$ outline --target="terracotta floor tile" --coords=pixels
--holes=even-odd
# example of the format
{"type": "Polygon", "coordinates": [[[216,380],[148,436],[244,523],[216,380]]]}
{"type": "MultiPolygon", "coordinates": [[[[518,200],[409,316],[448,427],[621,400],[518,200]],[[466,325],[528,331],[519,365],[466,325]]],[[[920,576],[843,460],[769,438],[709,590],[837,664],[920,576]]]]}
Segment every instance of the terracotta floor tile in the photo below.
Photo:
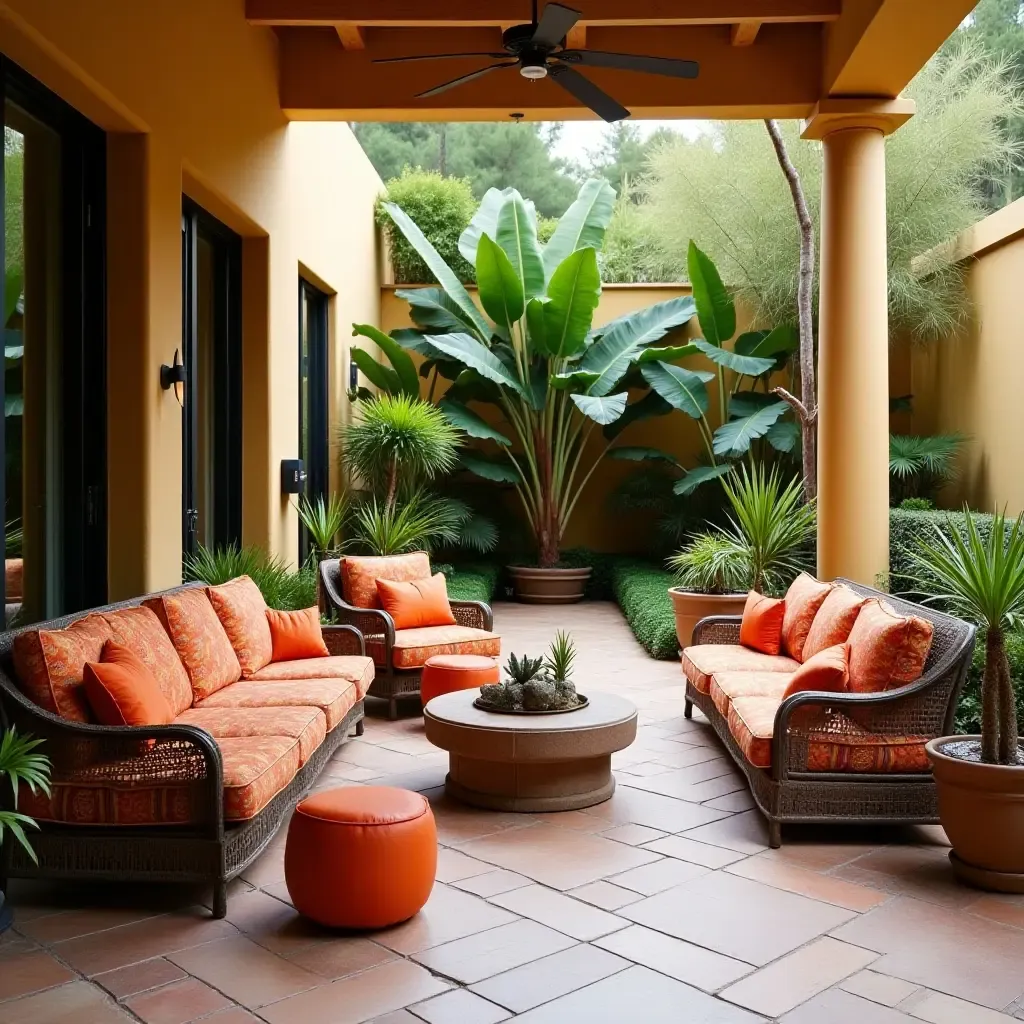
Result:
{"type": "Polygon", "coordinates": [[[357,937],[338,937],[312,945],[287,955],[287,959],[298,967],[327,979],[333,980],[366,970],[398,958],[396,953],[368,939],[357,937]]]}
{"type": "Polygon", "coordinates": [[[435,884],[429,900],[422,910],[411,920],[389,929],[371,934],[372,940],[405,956],[473,934],[514,922],[515,916],[476,897],[444,885],[435,884]]]}
{"type": "Polygon", "coordinates": [[[677,750],[659,752],[655,754],[652,763],[656,765],[674,769],[680,769],[721,758],[721,749],[708,745],[690,745],[680,744],[677,750]]]}
{"type": "Polygon", "coordinates": [[[459,848],[470,855],[532,878],[536,881],[556,889],[569,889],[657,859],[657,854],[632,848],[596,835],[584,834],[546,824],[538,824],[526,829],[511,831],[465,843],[459,848]]]}
{"type": "Polygon", "coordinates": [[[692,863],[672,858],[662,858],[656,862],[622,873],[610,876],[608,880],[614,884],[650,896],[664,891],[707,873],[708,869],[692,863]]]}
{"type": "Polygon", "coordinates": [[[624,906],[643,898],[642,894],[616,885],[610,882],[601,880],[571,890],[567,893],[577,899],[609,911],[614,911],[624,906]]]}
{"type": "Polygon", "coordinates": [[[762,1019],[745,1010],[722,1002],[678,981],[640,966],[634,966],[531,1010],[516,1018],[522,1024],[622,1024],[627,1021],[641,1021],[645,1024],[749,1024],[762,1019]]]}
{"type": "Polygon", "coordinates": [[[202,1024],[263,1024],[258,1017],[242,1007],[232,1006],[202,1019],[202,1024]]]}
{"type": "Polygon", "coordinates": [[[600,832],[607,828],[607,824],[604,820],[584,811],[567,811],[563,812],[533,813],[529,816],[539,822],[586,833],[600,832]]]}
{"type": "Polygon", "coordinates": [[[386,774],[373,781],[374,785],[386,786],[420,792],[436,789],[444,784],[447,773],[447,765],[420,767],[412,771],[386,774]]]}
{"type": "Polygon", "coordinates": [[[833,988],[817,996],[780,1018],[781,1024],[915,1024],[915,1019],[895,1009],[871,1002],[838,988],[833,988]]]}
{"type": "Polygon", "coordinates": [[[854,973],[866,967],[879,956],[873,951],[862,949],[824,936],[755,972],[720,992],[721,998],[773,1018],[783,1014],[854,973]]]}
{"type": "Polygon", "coordinates": [[[380,769],[363,767],[344,762],[336,762],[329,765],[322,778],[336,778],[350,781],[365,782],[379,778],[384,772],[380,769]]]}
{"type": "Polygon", "coordinates": [[[267,885],[283,881],[285,877],[284,866],[284,847],[266,850],[261,856],[242,873],[241,878],[256,888],[261,888],[267,885]]]}
{"type": "Polygon", "coordinates": [[[285,999],[261,1009],[259,1014],[270,1024],[359,1024],[429,998],[447,990],[449,986],[418,965],[405,960],[397,960],[364,972],[285,999]]]}
{"type": "Polygon", "coordinates": [[[447,883],[492,871],[493,866],[474,859],[458,851],[442,847],[438,851],[438,859],[436,877],[438,881],[447,883]]]}
{"type": "Polygon", "coordinates": [[[837,868],[832,874],[836,877],[898,895],[903,895],[953,908],[964,908],[977,899],[976,891],[957,882],[948,860],[948,849],[937,845],[925,846],[890,845],[873,851],[837,868]]]}
{"type": "Polygon", "coordinates": [[[519,829],[536,826],[536,822],[527,816],[520,814],[484,811],[456,803],[446,796],[442,796],[430,802],[438,830],[439,841],[444,845],[454,845],[511,829],[519,829]]]}
{"type": "Polygon", "coordinates": [[[310,988],[324,984],[324,979],[267,950],[244,937],[225,939],[192,949],[173,954],[168,957],[191,974],[218,989],[243,1006],[256,1008],[310,988]]]}
{"type": "Polygon", "coordinates": [[[474,991],[515,1012],[520,1013],[607,977],[630,966],[629,961],[588,944],[581,944],[490,978],[473,986],[474,991]]]}
{"type": "Polygon", "coordinates": [[[645,849],[652,850],[660,854],[691,862],[710,868],[720,868],[743,859],[745,855],[725,848],[702,843],[680,836],[669,836],[644,844],[645,849]]]}
{"type": "Polygon", "coordinates": [[[20,914],[17,923],[18,930],[24,935],[39,942],[51,944],[153,918],[159,915],[160,911],[141,911],[118,907],[96,907],[77,910],[68,910],[26,921],[21,921],[20,914]]]}
{"type": "Polygon", "coordinates": [[[851,910],[861,912],[869,910],[890,898],[888,894],[774,859],[767,859],[762,855],[757,855],[731,865],[727,868],[729,872],[779,888],[851,910]]]}
{"type": "Polygon", "coordinates": [[[853,860],[877,848],[870,844],[854,844],[828,841],[828,831],[819,828],[816,832],[817,841],[806,841],[794,840],[787,836],[782,848],[765,850],[759,855],[765,860],[779,861],[812,870],[822,872],[829,871],[853,860]]]}
{"type": "Polygon", "coordinates": [[[109,991],[115,998],[122,999],[182,979],[188,976],[178,966],[163,958],[157,958],[95,976],[93,980],[109,991]]]}
{"type": "Polygon", "coordinates": [[[895,1007],[920,989],[916,985],[869,970],[864,970],[844,980],[840,985],[842,989],[886,1006],[895,1007]]]}
{"type": "Polygon", "coordinates": [[[262,891],[256,890],[238,896],[228,902],[227,920],[251,939],[273,952],[283,954],[326,940],[331,935],[328,931],[301,915],[289,904],[285,903],[262,891]]]}
{"type": "Polygon", "coordinates": [[[382,1016],[375,1018],[367,1024],[421,1024],[422,1018],[416,1016],[404,1009],[400,1009],[382,1016]]]}
{"type": "Polygon", "coordinates": [[[525,876],[502,869],[496,869],[481,874],[458,880],[452,883],[457,888],[484,898],[532,884],[531,880],[525,876]]]}
{"type": "Polygon", "coordinates": [[[155,990],[134,996],[124,1002],[127,1007],[147,1024],[183,1024],[233,1005],[224,995],[195,978],[186,978],[155,990]]]}
{"type": "Polygon", "coordinates": [[[379,746],[350,742],[338,751],[337,760],[369,769],[379,769],[381,775],[405,773],[415,771],[421,766],[413,755],[391,751],[379,746]]]}
{"type": "Polygon", "coordinates": [[[531,920],[520,920],[509,924],[439,946],[415,955],[415,959],[433,971],[466,984],[471,984],[521,965],[550,955],[574,944],[575,940],[531,920]]]}
{"type": "Polygon", "coordinates": [[[931,1024],[1006,1024],[1006,1017],[1003,1013],[936,992],[922,993],[922,998],[908,1001],[903,1008],[913,1016],[931,1024]]]}
{"type": "Polygon", "coordinates": [[[604,818],[614,825],[637,824],[671,833],[679,832],[726,818],[726,813],[658,794],[627,786],[619,786],[610,800],[593,808],[588,812],[604,818]]]}
{"type": "Polygon", "coordinates": [[[98,987],[84,981],[77,981],[69,984],[31,995],[2,1004],[3,1019],[14,1024],[130,1024],[132,1018],[112,1001],[109,996],[98,987]]]}
{"type": "Polygon", "coordinates": [[[505,1009],[465,989],[455,989],[413,1007],[416,1016],[432,1024],[493,1024],[508,1019],[510,1015],[505,1009]]]}
{"type": "Polygon", "coordinates": [[[853,915],[848,911],[717,870],[622,909],[620,915],[652,928],[761,967],[850,919],[853,915]]]}
{"type": "Polygon", "coordinates": [[[423,754],[433,754],[438,752],[438,748],[427,739],[421,728],[419,735],[412,735],[383,738],[377,745],[382,748],[415,756],[423,754]]]}
{"type": "Polygon", "coordinates": [[[986,894],[970,903],[964,908],[967,912],[1019,928],[1024,929],[1024,896],[1017,896],[986,894]]]}
{"type": "Polygon", "coordinates": [[[663,764],[653,761],[644,761],[615,768],[617,773],[621,772],[625,774],[640,777],[648,777],[656,775],[664,774],[673,770],[673,766],[663,764]]]}
{"type": "Polygon", "coordinates": [[[847,923],[832,933],[835,937],[886,954],[873,966],[879,972],[996,1009],[1002,1009],[1024,993],[1024,931],[959,911],[905,897],[899,897],[847,923]]]}
{"type": "Polygon", "coordinates": [[[63,984],[74,979],[77,976],[43,949],[9,955],[0,962],[0,1000],[26,995],[63,984]]]}
{"type": "Polygon", "coordinates": [[[597,940],[595,944],[614,953],[710,993],[714,992],[755,970],[751,965],[641,926],[633,925],[628,928],[597,940]]]}
{"type": "Polygon", "coordinates": [[[759,811],[753,810],[723,818],[715,822],[685,831],[685,838],[727,848],[743,854],[756,854],[768,848],[768,832],[766,820],[759,811]]]}
{"type": "Polygon", "coordinates": [[[637,824],[625,824],[606,829],[600,833],[603,837],[635,846],[639,846],[664,837],[667,833],[660,830],[637,824]]]}
{"type": "Polygon", "coordinates": [[[539,922],[582,941],[588,941],[627,926],[627,922],[618,917],[561,893],[536,884],[532,884],[490,897],[489,901],[519,915],[539,922]]]}

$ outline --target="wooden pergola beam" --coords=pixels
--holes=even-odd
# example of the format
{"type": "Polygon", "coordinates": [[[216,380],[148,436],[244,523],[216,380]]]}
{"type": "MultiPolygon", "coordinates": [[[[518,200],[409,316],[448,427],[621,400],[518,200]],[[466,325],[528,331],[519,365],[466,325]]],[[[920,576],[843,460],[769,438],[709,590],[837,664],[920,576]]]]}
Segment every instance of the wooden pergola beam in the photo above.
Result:
{"type": "Polygon", "coordinates": [[[366,47],[365,39],[359,26],[349,22],[337,23],[335,27],[339,38],[343,46],[347,50],[364,50],[366,47]]]}
{"type": "Polygon", "coordinates": [[[731,42],[733,46],[749,46],[753,44],[761,27],[761,21],[742,21],[731,25],[731,42]]]}

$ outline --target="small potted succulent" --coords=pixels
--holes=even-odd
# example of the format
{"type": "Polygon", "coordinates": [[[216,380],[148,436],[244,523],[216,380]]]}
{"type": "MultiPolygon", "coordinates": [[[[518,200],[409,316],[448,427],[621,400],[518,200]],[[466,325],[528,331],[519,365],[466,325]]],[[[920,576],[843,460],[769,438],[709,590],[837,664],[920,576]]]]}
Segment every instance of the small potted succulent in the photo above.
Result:
{"type": "Polygon", "coordinates": [[[476,705],[484,709],[504,713],[547,713],[575,710],[586,705],[586,699],[578,694],[571,679],[572,667],[576,657],[575,645],[569,633],[558,631],[546,655],[537,657],[510,655],[505,667],[506,678],[501,683],[482,686],[476,705]]]}
{"type": "Polygon", "coordinates": [[[1019,738],[1016,702],[1005,645],[1005,631],[1018,627],[1024,615],[1024,513],[1011,526],[1001,514],[994,515],[989,535],[983,538],[974,517],[967,509],[962,533],[952,522],[933,524],[934,536],[920,540],[912,553],[915,583],[954,613],[977,623],[984,634],[985,657],[982,681],[982,710],[981,735],[944,736],[926,744],[937,788],[940,819],[953,848],[950,858],[957,875],[973,885],[1002,892],[1024,893],[1024,751],[1019,738]]]}

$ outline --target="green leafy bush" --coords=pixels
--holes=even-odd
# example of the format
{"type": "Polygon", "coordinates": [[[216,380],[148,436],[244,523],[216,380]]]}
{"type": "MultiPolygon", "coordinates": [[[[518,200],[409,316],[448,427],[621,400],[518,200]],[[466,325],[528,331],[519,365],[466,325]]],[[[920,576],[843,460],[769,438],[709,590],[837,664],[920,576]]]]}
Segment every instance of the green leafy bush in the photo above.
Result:
{"type": "Polygon", "coordinates": [[[653,565],[620,559],[612,572],[614,596],[638,642],[654,657],[661,660],[674,660],[678,657],[679,645],[675,629],[675,620],[668,588],[675,584],[670,573],[653,565]]]}
{"type": "Polygon", "coordinates": [[[223,547],[211,550],[201,546],[197,555],[187,560],[185,566],[185,578],[190,581],[199,580],[213,587],[243,575],[248,575],[256,583],[269,607],[281,610],[297,610],[315,606],[318,602],[316,570],[307,565],[293,572],[280,560],[255,545],[242,548],[235,546],[223,547]]]}
{"type": "MultiPolygon", "coordinates": [[[[957,709],[955,729],[957,733],[977,734],[981,733],[981,687],[985,658],[985,645],[983,637],[975,646],[971,667],[957,709]]],[[[1019,728],[1024,735],[1024,633],[1017,631],[1005,634],[1006,653],[1009,662],[1011,679],[1016,696],[1019,728]]]]}
{"type": "Polygon", "coordinates": [[[377,222],[383,228],[389,246],[395,282],[399,284],[435,283],[434,276],[382,206],[385,202],[394,203],[410,216],[461,280],[467,282],[473,280],[473,268],[461,255],[458,248],[459,237],[469,224],[478,205],[468,179],[445,177],[435,171],[406,168],[399,177],[390,179],[386,184],[387,195],[378,200],[375,211],[377,222]]]}
{"type": "Polygon", "coordinates": [[[935,509],[934,503],[929,499],[921,497],[912,497],[903,499],[898,506],[901,510],[917,511],[930,511],[935,509]]]}
{"type": "Polygon", "coordinates": [[[479,563],[468,563],[460,566],[438,565],[434,567],[436,571],[443,571],[447,579],[448,595],[450,599],[463,601],[472,600],[490,603],[496,593],[501,570],[497,564],[483,562],[479,563]]]}

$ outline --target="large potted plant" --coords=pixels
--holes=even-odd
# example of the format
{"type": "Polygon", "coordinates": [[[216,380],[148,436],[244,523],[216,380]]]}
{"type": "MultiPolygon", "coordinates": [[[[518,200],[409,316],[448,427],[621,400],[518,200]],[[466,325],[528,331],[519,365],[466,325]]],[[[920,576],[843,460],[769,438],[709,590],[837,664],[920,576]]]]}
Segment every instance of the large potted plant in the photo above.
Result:
{"type": "Polygon", "coordinates": [[[985,635],[981,735],[942,736],[927,743],[937,789],[940,817],[953,848],[949,857],[957,874],[969,883],[997,891],[1024,893],[1024,753],[1019,740],[1016,702],[1005,645],[1005,631],[1018,625],[1024,610],[1024,514],[1009,525],[1002,514],[994,515],[988,537],[983,537],[974,516],[966,508],[963,533],[952,524],[933,524],[934,537],[920,540],[912,554],[916,584],[952,611],[979,624],[985,635]]]}
{"type": "Polygon", "coordinates": [[[781,592],[801,569],[801,556],[815,531],[815,503],[804,503],[801,480],[794,479],[784,486],[777,467],[768,472],[762,464],[749,470],[745,465],[721,479],[731,511],[727,525],[698,535],[668,561],[680,584],[668,590],[675,612],[677,636],[682,648],[690,644],[695,623],[706,616],[742,614],[748,589],[764,593],[781,592]]]}

